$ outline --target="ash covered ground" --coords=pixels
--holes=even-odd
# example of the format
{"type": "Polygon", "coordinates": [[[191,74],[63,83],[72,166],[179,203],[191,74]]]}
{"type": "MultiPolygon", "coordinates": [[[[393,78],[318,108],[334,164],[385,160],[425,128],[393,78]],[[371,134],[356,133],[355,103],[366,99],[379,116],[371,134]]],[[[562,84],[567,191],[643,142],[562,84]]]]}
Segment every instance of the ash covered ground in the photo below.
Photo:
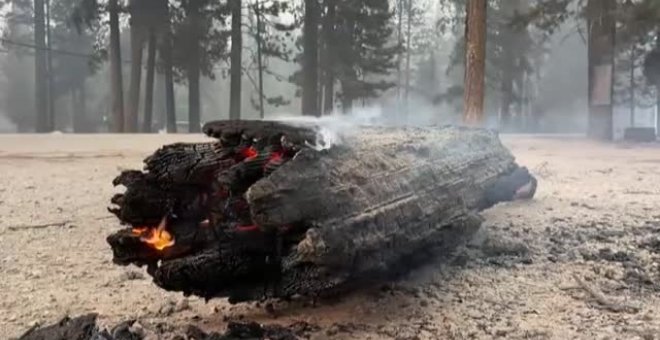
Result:
{"type": "Polygon", "coordinates": [[[487,220],[476,238],[469,244],[397,281],[348,295],[337,301],[320,301],[314,308],[301,301],[275,304],[277,317],[268,314],[263,307],[255,304],[228,305],[224,300],[205,301],[162,291],[153,285],[141,268],[114,266],[105,237],[117,227],[116,221],[105,209],[114,190],[111,182],[119,170],[140,167],[142,159],[162,145],[182,141],[202,141],[203,137],[180,135],[125,136],[5,135],[0,138],[0,338],[16,337],[36,323],[53,323],[65,315],[77,316],[88,312],[100,312],[102,322],[108,324],[134,318],[151,334],[195,324],[206,330],[222,330],[228,321],[245,320],[288,325],[301,320],[319,326],[310,337],[316,339],[449,339],[484,338],[529,339],[601,338],[654,339],[660,335],[660,177],[660,146],[652,145],[600,144],[573,137],[503,136],[520,164],[529,167],[540,182],[535,201],[501,204],[483,214],[487,220]]]}

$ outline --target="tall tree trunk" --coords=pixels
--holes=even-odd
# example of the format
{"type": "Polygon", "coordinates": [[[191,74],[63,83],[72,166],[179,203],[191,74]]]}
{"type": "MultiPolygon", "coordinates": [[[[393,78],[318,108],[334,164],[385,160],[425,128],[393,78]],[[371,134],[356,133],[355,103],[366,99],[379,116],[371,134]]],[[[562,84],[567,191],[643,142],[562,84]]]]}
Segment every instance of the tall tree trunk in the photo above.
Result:
{"type": "Polygon", "coordinates": [[[486,22],[487,0],[467,0],[467,12],[465,29],[466,51],[465,61],[464,104],[464,114],[463,119],[465,124],[476,126],[483,124],[484,120],[485,73],[486,22]]]}
{"type": "Polygon", "coordinates": [[[397,21],[397,45],[399,49],[397,56],[397,86],[396,90],[397,94],[397,104],[400,110],[402,78],[403,49],[403,22],[404,0],[397,0],[397,12],[398,16],[397,21]]]}
{"type": "Polygon", "coordinates": [[[658,138],[659,140],[660,138],[660,93],[657,89],[659,89],[660,84],[656,84],[656,134],[658,138]]]}
{"type": "Polygon", "coordinates": [[[501,24],[502,47],[502,59],[503,63],[500,88],[500,129],[506,131],[512,130],[511,121],[512,115],[511,108],[514,97],[514,80],[516,71],[515,67],[516,61],[520,60],[519,50],[516,46],[517,39],[520,39],[519,32],[520,28],[510,24],[520,7],[520,0],[509,0],[503,2],[501,10],[503,15],[501,24]]]}
{"type": "Polygon", "coordinates": [[[406,77],[404,101],[405,112],[406,116],[409,114],[409,97],[410,91],[411,69],[411,52],[412,31],[413,9],[413,0],[407,0],[407,21],[406,44],[406,77]]]}
{"type": "Polygon", "coordinates": [[[79,133],[83,133],[90,132],[86,115],[86,92],[84,80],[77,88],[72,90],[73,108],[74,116],[73,120],[73,124],[74,132],[79,133]]]}
{"type": "Polygon", "coordinates": [[[70,92],[71,98],[71,102],[70,111],[73,112],[72,122],[73,128],[73,132],[76,133],[80,133],[80,124],[80,113],[77,111],[78,107],[77,90],[76,88],[72,88],[70,92]]]}
{"type": "Polygon", "coordinates": [[[119,12],[118,0],[109,0],[108,5],[110,21],[110,71],[111,75],[112,127],[112,132],[124,132],[124,119],[122,67],[120,41],[119,12]]]}
{"type": "Polygon", "coordinates": [[[263,70],[262,41],[263,40],[262,33],[262,15],[261,0],[257,0],[255,7],[255,12],[257,29],[256,33],[257,55],[258,68],[259,106],[260,118],[263,119],[265,118],[264,96],[263,74],[263,70]]]}
{"type": "Polygon", "coordinates": [[[34,37],[36,49],[35,52],[35,99],[36,103],[35,107],[36,111],[35,117],[36,121],[36,131],[41,133],[49,131],[48,100],[47,76],[46,39],[45,12],[45,7],[44,0],[34,0],[34,37]]]}
{"type": "Polygon", "coordinates": [[[612,105],[614,62],[616,23],[615,16],[616,0],[589,0],[587,7],[588,26],[589,30],[588,35],[589,91],[589,122],[588,135],[592,138],[607,140],[611,140],[613,136],[613,109],[612,105]]]}
{"type": "Polygon", "coordinates": [[[336,0],[326,0],[326,13],[323,24],[323,30],[324,50],[323,57],[324,63],[323,68],[324,72],[323,83],[324,98],[323,105],[323,114],[331,114],[334,108],[334,83],[335,81],[334,58],[332,50],[334,45],[335,26],[336,16],[336,0]]]}
{"type": "Polygon", "coordinates": [[[630,66],[630,90],[629,88],[630,94],[630,127],[635,127],[636,124],[635,119],[635,109],[636,105],[635,100],[635,60],[636,56],[635,49],[636,47],[634,43],[631,47],[630,66]]]}
{"type": "MultiPolygon", "coordinates": [[[[171,133],[175,133],[177,132],[175,100],[173,66],[173,34],[169,23],[165,25],[162,35],[161,55],[163,60],[164,72],[165,97],[166,117],[166,124],[167,132],[171,133]]],[[[168,0],[160,0],[165,19],[170,17],[169,4],[168,0]]]]}
{"type": "Polygon", "coordinates": [[[354,98],[349,94],[343,93],[343,94],[341,98],[342,108],[343,113],[348,113],[352,110],[354,98]]]}
{"type": "Polygon", "coordinates": [[[54,89],[53,85],[55,76],[53,67],[52,58],[52,45],[51,26],[50,22],[51,18],[51,7],[50,0],[45,0],[46,18],[46,25],[47,47],[47,67],[48,81],[47,85],[48,101],[48,130],[51,131],[55,130],[56,113],[55,110],[55,100],[54,89]]]}
{"type": "Polygon", "coordinates": [[[148,133],[152,132],[153,118],[154,90],[155,72],[156,50],[156,36],[154,28],[150,28],[149,32],[148,45],[147,70],[145,93],[144,118],[142,128],[142,132],[148,133]]]}
{"type": "Polygon", "coordinates": [[[513,101],[513,77],[510,71],[505,71],[508,69],[513,67],[512,63],[505,59],[504,71],[502,75],[501,85],[500,89],[501,93],[500,112],[500,129],[503,131],[510,131],[512,128],[512,115],[511,108],[513,101]]]}
{"type": "Polygon", "coordinates": [[[189,126],[189,132],[194,133],[201,132],[200,82],[200,34],[200,22],[201,24],[199,3],[196,1],[190,1],[188,4],[188,22],[191,34],[189,38],[191,42],[187,65],[188,87],[189,126]]]}
{"type": "Polygon", "coordinates": [[[241,100],[242,96],[241,91],[242,65],[242,19],[241,0],[230,0],[232,16],[231,45],[231,59],[230,82],[230,106],[229,119],[237,120],[241,118],[241,100]]]}
{"type": "MultiPolygon", "coordinates": [[[[341,98],[342,112],[345,114],[350,113],[353,107],[354,100],[357,99],[355,85],[359,77],[355,70],[351,67],[344,67],[345,60],[341,61],[342,65],[339,69],[338,76],[341,87],[341,98]]],[[[341,39],[353,39],[354,31],[355,33],[356,23],[353,15],[349,14],[345,20],[342,20],[342,23],[338,25],[338,30],[342,30],[344,32],[350,32],[348,38],[345,36],[341,39]]]]}
{"type": "Polygon", "coordinates": [[[164,45],[162,49],[165,73],[165,94],[166,108],[167,132],[173,133],[177,133],[175,102],[174,84],[173,73],[172,46],[173,42],[172,38],[172,34],[169,29],[164,39],[164,45]]]}
{"type": "MultiPolygon", "coordinates": [[[[131,37],[131,71],[129,89],[129,98],[127,110],[126,109],[125,126],[126,132],[134,133],[138,131],[138,117],[140,98],[142,63],[144,40],[144,33],[142,28],[138,21],[137,15],[132,12],[131,37]]],[[[132,0],[136,2],[141,0],[132,0]]]]}
{"type": "MultiPolygon", "coordinates": [[[[156,131],[165,130],[166,128],[167,117],[165,89],[165,75],[157,71],[155,76],[154,93],[154,114],[153,119],[155,120],[154,125],[156,127],[156,131]]],[[[160,58],[162,59],[162,55],[160,58]]]]}
{"type": "Polygon", "coordinates": [[[305,8],[303,34],[303,65],[302,69],[303,77],[302,100],[302,115],[320,116],[320,111],[318,105],[318,69],[318,52],[319,46],[318,41],[319,19],[319,9],[318,0],[304,0],[305,8]]]}

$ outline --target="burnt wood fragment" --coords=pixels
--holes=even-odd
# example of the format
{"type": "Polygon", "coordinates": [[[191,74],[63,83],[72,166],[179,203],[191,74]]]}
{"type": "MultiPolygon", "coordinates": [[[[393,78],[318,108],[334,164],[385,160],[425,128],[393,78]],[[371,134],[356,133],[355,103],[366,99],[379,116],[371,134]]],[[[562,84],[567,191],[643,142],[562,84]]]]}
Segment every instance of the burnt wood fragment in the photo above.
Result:
{"type": "MultiPolygon", "coordinates": [[[[96,321],[98,314],[89,314],[74,318],[66,317],[57,323],[41,327],[33,327],[18,339],[23,340],[137,340],[146,339],[143,333],[132,329],[136,320],[128,320],[113,326],[110,331],[100,328],[96,321]]],[[[193,325],[188,325],[182,335],[175,331],[164,334],[159,332],[158,338],[183,338],[184,333],[186,339],[195,340],[235,340],[246,339],[259,340],[264,339],[295,340],[301,337],[308,338],[310,333],[320,331],[318,326],[302,322],[295,323],[287,327],[280,325],[262,325],[255,322],[229,322],[226,331],[221,334],[217,332],[208,333],[193,325]]]]}
{"type": "Polygon", "coordinates": [[[96,324],[97,314],[92,313],[75,318],[66,317],[54,324],[39,328],[33,328],[29,330],[18,339],[23,340],[85,340],[92,339],[92,337],[97,336],[97,339],[106,339],[103,335],[108,333],[104,332],[100,332],[96,324]]]}

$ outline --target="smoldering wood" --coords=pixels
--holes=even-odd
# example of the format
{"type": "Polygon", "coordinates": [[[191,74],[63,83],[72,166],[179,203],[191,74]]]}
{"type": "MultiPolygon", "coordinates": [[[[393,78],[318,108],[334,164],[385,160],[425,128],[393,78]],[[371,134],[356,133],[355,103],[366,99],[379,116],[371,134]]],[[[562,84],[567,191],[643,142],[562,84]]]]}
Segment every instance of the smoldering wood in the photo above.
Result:
{"type": "Polygon", "coordinates": [[[320,151],[319,127],[310,124],[294,125],[275,122],[221,121],[207,124],[203,131],[218,141],[199,144],[177,144],[163,147],[146,160],[145,171],[125,171],[113,183],[127,187],[123,194],[118,194],[111,200],[117,207],[110,210],[125,224],[132,226],[155,226],[168,215],[167,230],[175,238],[175,245],[161,250],[153,249],[129,228],[108,236],[116,264],[147,265],[155,283],[165,289],[209,298],[229,297],[231,302],[256,300],[268,297],[285,298],[297,295],[320,295],[337,293],[372,280],[380,280],[447,252],[476,231],[482,221],[477,212],[502,201],[533,197],[537,182],[526,169],[518,166],[494,131],[455,127],[415,128],[360,127],[343,137],[342,143],[320,151]],[[259,152],[249,157],[241,156],[248,146],[259,152]],[[268,161],[276,151],[284,157],[278,161],[268,161]]]}

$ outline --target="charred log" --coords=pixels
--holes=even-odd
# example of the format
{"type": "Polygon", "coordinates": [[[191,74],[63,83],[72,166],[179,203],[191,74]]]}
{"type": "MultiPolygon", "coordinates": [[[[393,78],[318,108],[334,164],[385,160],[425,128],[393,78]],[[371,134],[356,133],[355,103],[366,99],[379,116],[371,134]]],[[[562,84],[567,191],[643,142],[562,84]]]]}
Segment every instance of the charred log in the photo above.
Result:
{"type": "MultiPolygon", "coordinates": [[[[150,338],[144,336],[144,332],[132,329],[135,320],[124,321],[116,325],[109,330],[103,329],[97,324],[97,314],[89,314],[74,318],[66,317],[57,323],[41,327],[35,327],[29,330],[18,339],[23,340],[133,340],[150,338]]],[[[226,331],[222,334],[216,332],[208,333],[190,324],[184,332],[169,334],[159,334],[158,338],[184,338],[194,340],[229,340],[250,339],[254,340],[263,339],[295,340],[301,337],[308,338],[310,333],[318,331],[320,327],[302,322],[293,324],[287,327],[279,325],[262,325],[255,322],[229,322],[226,331]]]]}
{"type": "Polygon", "coordinates": [[[126,171],[113,182],[127,188],[111,200],[117,207],[110,210],[129,228],[108,236],[116,264],[147,265],[155,283],[165,289],[209,298],[229,296],[231,303],[266,298],[330,294],[343,291],[369,279],[380,280],[420,262],[418,258],[432,258],[430,250],[446,252],[477,229],[481,221],[476,213],[499,202],[533,197],[537,182],[525,168],[518,167],[495,133],[485,130],[452,127],[434,128],[360,128],[357,134],[344,137],[343,143],[323,150],[311,146],[321,143],[317,127],[287,125],[275,122],[232,121],[208,123],[203,131],[219,141],[202,144],[177,144],[163,147],[146,160],[145,171],[126,171]]]}

